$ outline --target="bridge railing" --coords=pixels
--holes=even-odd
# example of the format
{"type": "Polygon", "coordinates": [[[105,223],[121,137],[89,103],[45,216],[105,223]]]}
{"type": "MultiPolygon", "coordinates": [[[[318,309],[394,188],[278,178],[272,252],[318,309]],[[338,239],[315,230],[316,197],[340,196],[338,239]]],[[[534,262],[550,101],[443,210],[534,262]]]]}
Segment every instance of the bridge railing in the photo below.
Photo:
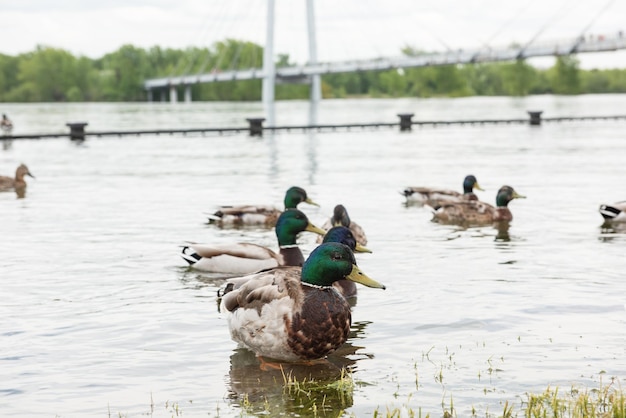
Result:
{"type": "MultiPolygon", "coordinates": [[[[626,49],[626,39],[621,31],[610,36],[598,35],[591,37],[581,37],[539,42],[534,42],[529,45],[512,45],[500,47],[485,47],[473,49],[459,49],[440,53],[411,56],[402,56],[362,60],[353,60],[342,62],[329,62],[276,68],[276,74],[277,80],[296,80],[315,75],[364,71],[383,71],[392,69],[457,64],[467,64],[485,62],[511,61],[516,59],[546,56],[557,56],[580,52],[596,52],[626,49]]],[[[200,83],[261,79],[267,76],[261,67],[241,70],[235,70],[174,77],[165,77],[147,80],[143,83],[147,90],[180,86],[187,86],[200,83]]]]}

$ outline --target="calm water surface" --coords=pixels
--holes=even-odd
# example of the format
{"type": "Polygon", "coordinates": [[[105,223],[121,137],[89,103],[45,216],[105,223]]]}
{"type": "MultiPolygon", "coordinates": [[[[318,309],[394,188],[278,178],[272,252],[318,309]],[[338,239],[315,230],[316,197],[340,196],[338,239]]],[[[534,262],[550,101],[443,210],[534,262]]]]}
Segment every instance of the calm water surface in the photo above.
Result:
{"type": "MultiPolygon", "coordinates": [[[[24,161],[37,178],[30,179],[26,199],[0,193],[0,276],[0,414],[29,417],[186,416],[239,416],[243,413],[295,416],[309,416],[313,402],[319,416],[368,415],[405,406],[439,417],[453,404],[458,416],[501,414],[505,400],[520,410],[528,392],[539,393],[549,386],[594,388],[613,379],[626,387],[626,280],[625,233],[601,228],[598,204],[625,199],[626,121],[547,123],[537,129],[526,125],[423,128],[404,133],[389,129],[326,133],[283,133],[258,139],[243,134],[224,136],[161,136],[90,138],[81,146],[64,139],[16,141],[0,154],[0,174],[10,175],[24,161]],[[186,240],[210,243],[248,241],[276,247],[272,230],[221,230],[205,224],[206,214],[223,203],[280,203],[287,187],[300,184],[321,207],[302,208],[319,226],[340,202],[367,232],[373,254],[359,255],[359,264],[368,275],[388,285],[386,291],[362,288],[353,311],[353,334],[347,344],[324,365],[289,369],[297,378],[311,377],[330,385],[311,402],[294,393],[285,397],[281,372],[261,372],[256,358],[230,340],[225,318],[217,309],[216,291],[224,278],[188,270],[177,252],[186,240]],[[485,190],[478,197],[493,203],[497,189],[507,183],[529,198],[511,202],[514,219],[506,235],[490,227],[464,230],[432,223],[428,209],[405,205],[399,191],[408,186],[438,186],[460,189],[464,175],[474,173],[485,190]],[[331,389],[343,366],[351,371],[355,386],[346,391],[331,389]]],[[[340,100],[323,102],[318,114],[320,123],[397,122],[397,113],[414,112],[416,120],[525,118],[527,110],[544,110],[544,117],[624,114],[626,96],[545,97],[410,100],[340,100]]],[[[14,133],[66,132],[65,122],[87,121],[91,130],[245,126],[245,118],[263,115],[259,104],[175,104],[2,105],[16,125],[14,133]]],[[[291,101],[277,106],[277,125],[307,123],[308,103],[291,101]]],[[[314,248],[314,237],[299,237],[305,256],[314,248]]]]}

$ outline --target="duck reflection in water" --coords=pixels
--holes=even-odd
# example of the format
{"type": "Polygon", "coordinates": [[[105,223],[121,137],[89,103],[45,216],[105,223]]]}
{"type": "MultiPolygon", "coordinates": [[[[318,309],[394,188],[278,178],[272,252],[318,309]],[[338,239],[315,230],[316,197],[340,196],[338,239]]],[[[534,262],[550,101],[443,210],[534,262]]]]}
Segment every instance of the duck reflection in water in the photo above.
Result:
{"type": "Polygon", "coordinates": [[[600,227],[600,231],[599,240],[603,242],[610,242],[616,240],[622,240],[626,239],[626,223],[622,223],[604,222],[600,227]]]}
{"type": "Polygon", "coordinates": [[[358,361],[374,357],[370,354],[356,353],[364,347],[352,345],[351,341],[361,338],[369,322],[353,323],[349,340],[337,351],[324,360],[312,365],[300,363],[278,363],[280,367],[262,368],[260,359],[252,352],[244,348],[237,348],[230,357],[229,388],[229,399],[234,404],[244,405],[249,413],[265,413],[271,416],[290,415],[295,412],[306,415],[306,412],[323,411],[324,416],[342,416],[344,410],[353,405],[353,381],[352,374],[356,372],[358,361]]]}

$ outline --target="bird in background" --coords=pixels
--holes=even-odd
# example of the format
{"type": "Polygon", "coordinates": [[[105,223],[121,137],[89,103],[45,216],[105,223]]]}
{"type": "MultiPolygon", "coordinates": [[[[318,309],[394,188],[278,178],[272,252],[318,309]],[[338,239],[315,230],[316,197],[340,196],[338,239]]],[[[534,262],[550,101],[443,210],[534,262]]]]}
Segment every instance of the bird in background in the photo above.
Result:
{"type": "Polygon", "coordinates": [[[406,187],[402,193],[405,196],[407,204],[416,204],[427,205],[435,208],[446,203],[457,202],[467,200],[479,200],[473,190],[479,190],[483,191],[474,175],[467,175],[463,181],[463,193],[454,190],[429,187],[406,187]]]}
{"type": "Polygon", "coordinates": [[[284,199],[284,209],[271,205],[246,205],[220,206],[219,209],[208,217],[208,223],[223,227],[262,226],[270,228],[275,226],[278,218],[285,209],[295,209],[302,202],[315,206],[320,206],[307,196],[307,192],[302,188],[297,186],[292,186],[286,191],[284,199]]]}
{"type": "Polygon", "coordinates": [[[487,203],[477,200],[453,202],[443,204],[437,208],[433,208],[433,221],[448,224],[453,224],[465,226],[480,226],[502,221],[510,221],[514,218],[508,206],[513,199],[525,198],[526,197],[518,193],[510,186],[504,185],[498,190],[495,207],[487,203]]]}
{"type": "Polygon", "coordinates": [[[14,177],[4,176],[0,176],[0,192],[9,191],[15,191],[18,197],[24,197],[27,185],[27,184],[24,178],[26,176],[35,177],[29,170],[25,164],[21,164],[17,167],[16,172],[14,177]]]}
{"type": "MultiPolygon", "coordinates": [[[[335,226],[343,226],[349,228],[359,244],[366,246],[368,241],[365,232],[361,226],[355,222],[351,220],[347,210],[343,204],[339,204],[334,207],[333,214],[322,226],[322,229],[328,230],[335,226]]],[[[318,237],[317,241],[319,243],[323,241],[322,237],[318,237]]]]}

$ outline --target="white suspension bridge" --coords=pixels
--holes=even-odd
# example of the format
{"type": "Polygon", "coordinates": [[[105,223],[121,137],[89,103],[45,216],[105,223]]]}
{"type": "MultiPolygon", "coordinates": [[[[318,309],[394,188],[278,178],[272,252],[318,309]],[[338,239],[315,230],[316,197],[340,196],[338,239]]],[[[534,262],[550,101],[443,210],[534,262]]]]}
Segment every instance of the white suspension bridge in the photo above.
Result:
{"type": "MultiPolygon", "coordinates": [[[[277,82],[303,82],[311,84],[310,97],[312,110],[321,99],[321,75],[330,74],[370,71],[382,71],[407,68],[509,61],[529,58],[613,51],[626,49],[626,38],[621,31],[612,35],[588,37],[584,33],[572,38],[537,44],[532,40],[522,45],[497,48],[485,47],[473,49],[466,49],[414,56],[405,56],[341,62],[317,62],[317,51],[313,0],[306,0],[309,59],[307,64],[287,67],[276,68],[274,60],[274,0],[267,0],[267,22],[263,61],[263,67],[259,68],[167,77],[146,80],[144,86],[147,91],[149,101],[153,101],[154,91],[169,91],[170,102],[177,102],[179,88],[184,90],[184,102],[191,102],[191,86],[196,84],[259,79],[263,80],[262,96],[268,124],[274,126],[274,89],[277,82]]],[[[314,110],[311,115],[311,122],[315,122],[314,110]]]]}

